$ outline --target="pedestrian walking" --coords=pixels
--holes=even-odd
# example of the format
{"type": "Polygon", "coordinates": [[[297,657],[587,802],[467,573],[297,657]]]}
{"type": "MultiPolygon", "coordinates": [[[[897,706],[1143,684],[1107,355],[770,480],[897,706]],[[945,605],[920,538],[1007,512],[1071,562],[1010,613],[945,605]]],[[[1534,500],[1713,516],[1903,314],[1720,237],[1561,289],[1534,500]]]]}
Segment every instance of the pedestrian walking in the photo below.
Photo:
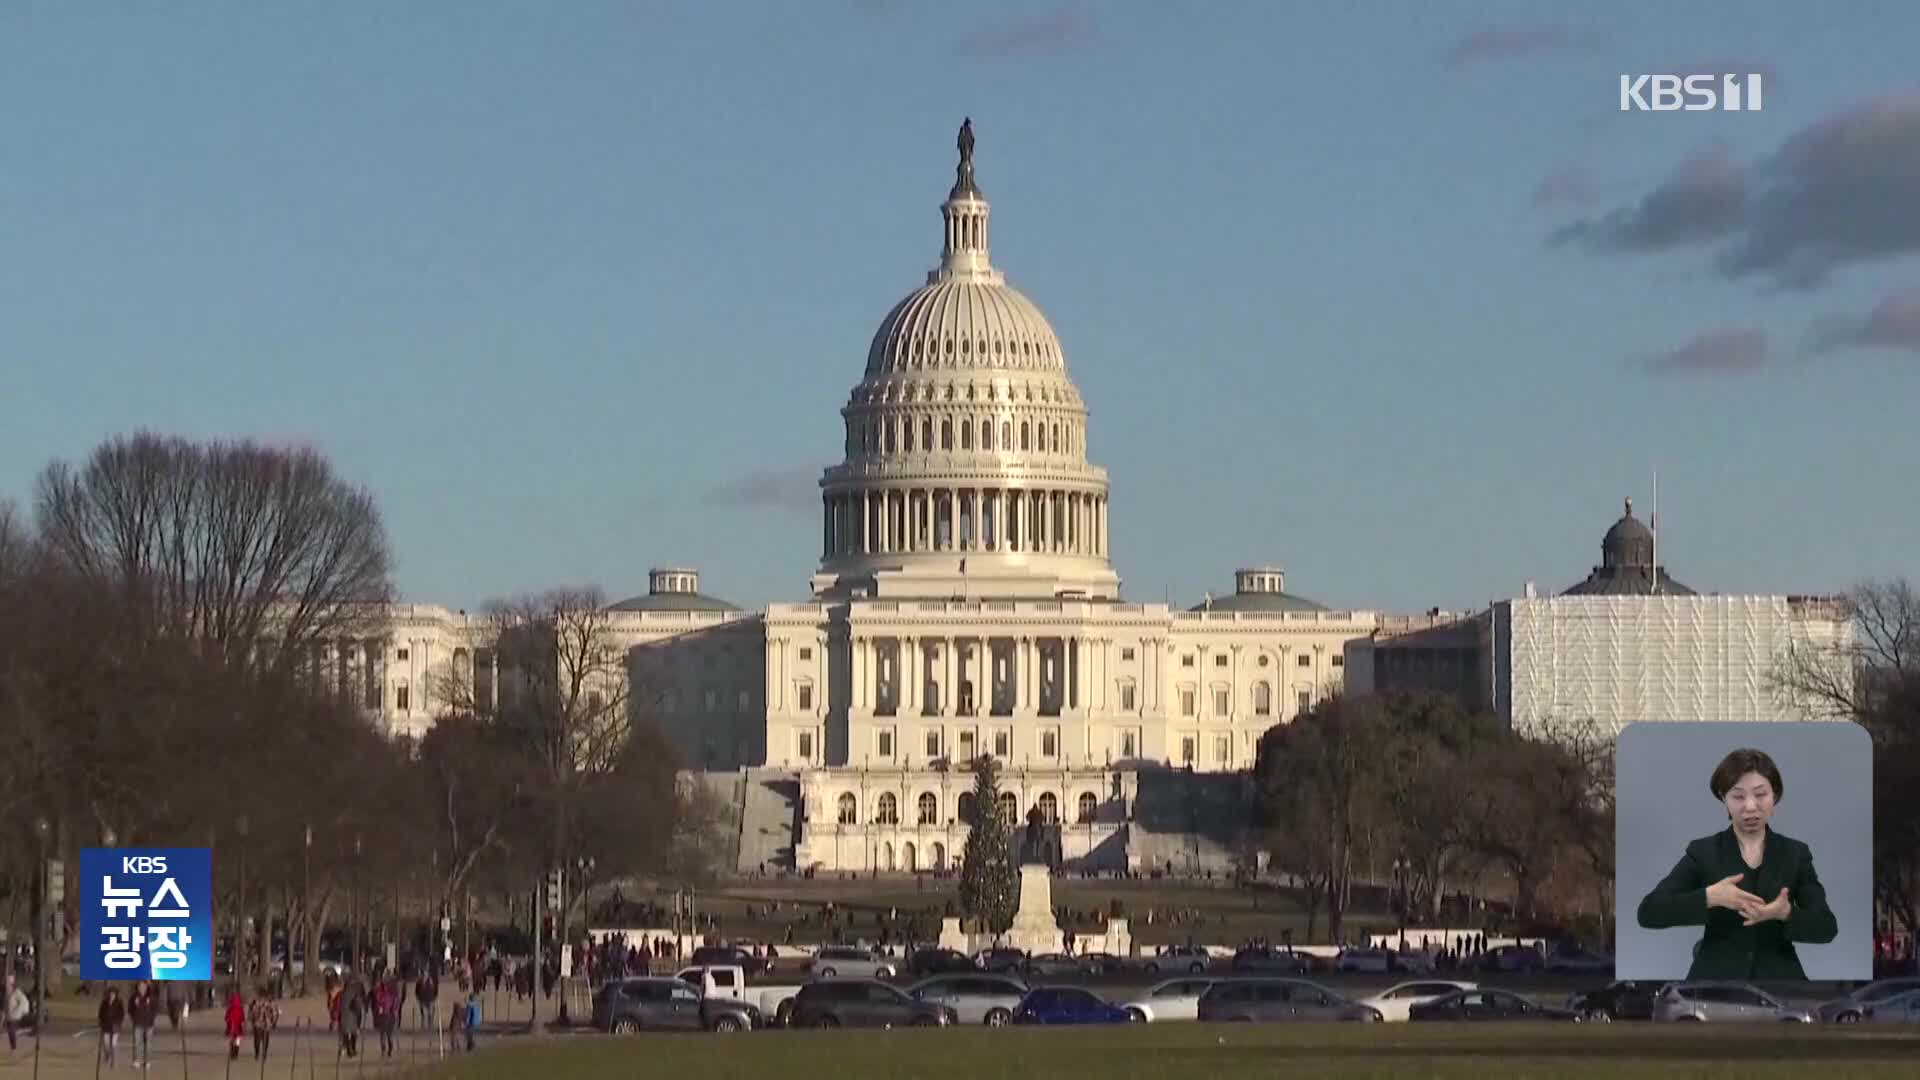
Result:
{"type": "Polygon", "coordinates": [[[429,970],[421,974],[415,986],[415,996],[419,1013],[420,1031],[433,1033],[437,1027],[436,1004],[439,983],[433,972],[429,970]]]}
{"type": "Polygon", "coordinates": [[[126,1009],[117,989],[109,987],[106,991],[98,1008],[99,1048],[100,1061],[108,1068],[115,1066],[119,1031],[125,1019],[126,1009]]]}
{"type": "Polygon", "coordinates": [[[386,1058],[393,1056],[395,1040],[395,1030],[398,1026],[400,1009],[398,989],[394,980],[389,979],[381,982],[373,994],[373,1021],[379,1038],[381,1057],[386,1058]]]}
{"type": "Polygon", "coordinates": [[[246,1008],[239,988],[236,986],[230,989],[224,1017],[224,1028],[228,1044],[230,1061],[237,1059],[246,1027],[246,1008]]]}
{"type": "Polygon", "coordinates": [[[280,1018],[280,1011],[277,1003],[273,1000],[268,987],[263,987],[249,1009],[249,1019],[253,1042],[254,1059],[264,1061],[268,1056],[272,1034],[277,1028],[280,1018]]]}
{"type": "Polygon", "coordinates": [[[133,1032],[132,1063],[135,1068],[144,1070],[151,1066],[151,1052],[152,1034],[157,1018],[159,1004],[155,986],[152,982],[142,981],[137,983],[128,1000],[127,1009],[133,1032]]]}
{"type": "Polygon", "coordinates": [[[4,991],[0,993],[0,1015],[4,1020],[4,1026],[10,1052],[17,1050],[17,1031],[31,1013],[32,1006],[23,990],[17,986],[15,976],[9,972],[4,979],[4,991]]]}

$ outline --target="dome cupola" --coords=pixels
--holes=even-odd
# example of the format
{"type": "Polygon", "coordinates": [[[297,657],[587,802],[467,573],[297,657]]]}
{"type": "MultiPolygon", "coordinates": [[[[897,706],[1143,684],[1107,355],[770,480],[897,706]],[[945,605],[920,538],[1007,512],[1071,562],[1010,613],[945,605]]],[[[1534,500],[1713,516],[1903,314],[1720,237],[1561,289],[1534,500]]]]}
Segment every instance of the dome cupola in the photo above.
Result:
{"type": "Polygon", "coordinates": [[[842,409],[845,457],[822,477],[823,513],[822,564],[813,581],[815,594],[1057,596],[1117,597],[1119,583],[1107,556],[1107,475],[1086,459],[1087,409],[1069,377],[1061,344],[1039,307],[1008,283],[989,258],[990,207],[976,179],[971,118],[960,127],[955,179],[942,206],[941,256],[923,284],[890,308],[869,344],[863,376],[842,409]]]}

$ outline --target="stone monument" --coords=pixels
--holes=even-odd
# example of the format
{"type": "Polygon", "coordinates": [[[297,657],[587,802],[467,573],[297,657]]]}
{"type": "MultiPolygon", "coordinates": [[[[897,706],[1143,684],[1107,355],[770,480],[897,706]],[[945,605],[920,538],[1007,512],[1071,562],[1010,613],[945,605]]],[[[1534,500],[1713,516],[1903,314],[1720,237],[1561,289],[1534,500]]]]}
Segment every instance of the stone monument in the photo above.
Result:
{"type": "Polygon", "coordinates": [[[1031,955],[1062,952],[1064,947],[1063,934],[1057,922],[1051,902],[1051,871],[1045,860],[1045,825],[1037,809],[1029,813],[1021,862],[1018,907],[1011,927],[1006,936],[1006,943],[1031,955]]]}

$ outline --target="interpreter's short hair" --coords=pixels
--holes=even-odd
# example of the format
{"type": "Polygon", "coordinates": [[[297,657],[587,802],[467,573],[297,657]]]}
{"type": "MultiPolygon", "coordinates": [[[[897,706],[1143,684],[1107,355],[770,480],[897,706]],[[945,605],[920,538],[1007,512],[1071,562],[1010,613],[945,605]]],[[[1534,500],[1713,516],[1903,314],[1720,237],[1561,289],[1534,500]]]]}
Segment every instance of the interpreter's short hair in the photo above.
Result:
{"type": "Polygon", "coordinates": [[[1726,755],[1711,774],[1710,787],[1716,800],[1722,800],[1730,789],[1744,776],[1750,773],[1756,773],[1765,778],[1771,785],[1775,801],[1779,801],[1784,796],[1784,784],[1779,770],[1773,759],[1766,752],[1752,748],[1740,748],[1726,755]]]}

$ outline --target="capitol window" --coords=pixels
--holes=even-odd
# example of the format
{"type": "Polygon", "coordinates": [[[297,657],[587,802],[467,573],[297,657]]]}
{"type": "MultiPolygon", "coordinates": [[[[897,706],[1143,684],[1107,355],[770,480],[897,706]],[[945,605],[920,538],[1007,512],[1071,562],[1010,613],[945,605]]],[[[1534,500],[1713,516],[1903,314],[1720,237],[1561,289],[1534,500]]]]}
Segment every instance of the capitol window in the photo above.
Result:
{"type": "Polygon", "coordinates": [[[1188,735],[1182,737],[1181,747],[1182,751],[1182,764],[1189,766],[1195,764],[1196,754],[1196,736],[1188,735]]]}
{"type": "Polygon", "coordinates": [[[1226,716],[1230,710],[1230,692],[1224,688],[1217,688],[1214,694],[1214,706],[1216,715],[1226,716]]]}
{"type": "Polygon", "coordinates": [[[1193,689],[1182,689],[1181,693],[1181,713],[1185,716],[1196,716],[1196,695],[1193,689]]]}
{"type": "Polygon", "coordinates": [[[999,730],[994,733],[994,754],[998,757],[1008,757],[1010,750],[1009,733],[1005,730],[999,730]]]}
{"type": "Polygon", "coordinates": [[[1267,682],[1259,682],[1254,685],[1254,711],[1257,716],[1266,716],[1271,714],[1271,688],[1267,682]]]}
{"type": "Polygon", "coordinates": [[[1215,667],[1227,667],[1229,663],[1229,656],[1225,653],[1220,653],[1215,655],[1215,667]]]}
{"type": "Polygon", "coordinates": [[[897,825],[899,821],[898,810],[898,801],[895,795],[889,791],[879,795],[877,819],[878,823],[884,825],[897,825]]]}
{"type": "Polygon", "coordinates": [[[953,428],[951,419],[943,419],[941,430],[941,450],[950,452],[953,448],[953,428]]]}
{"type": "Polygon", "coordinates": [[[962,420],[960,427],[960,445],[962,450],[968,450],[972,449],[972,425],[966,421],[962,420]]]}
{"type": "Polygon", "coordinates": [[[1344,655],[1336,655],[1331,658],[1330,663],[1333,668],[1342,668],[1344,665],[1344,655]]]}
{"type": "Polygon", "coordinates": [[[981,450],[993,450],[993,429],[991,421],[983,420],[980,424],[980,432],[981,450]]]}
{"type": "Polygon", "coordinates": [[[1000,437],[1002,449],[1012,450],[1012,426],[1010,422],[1002,420],[1001,425],[1000,437]]]}
{"type": "Polygon", "coordinates": [[[1123,683],[1119,690],[1120,706],[1123,711],[1133,712],[1136,707],[1136,693],[1135,686],[1130,683],[1123,683]]]}
{"type": "Polygon", "coordinates": [[[932,420],[928,418],[922,420],[922,438],[921,443],[923,451],[930,452],[934,449],[932,420]]]}
{"type": "Polygon", "coordinates": [[[397,686],[396,693],[396,707],[397,711],[404,712],[409,711],[409,687],[404,684],[397,686]]]}
{"type": "Polygon", "coordinates": [[[803,661],[810,661],[813,657],[813,649],[810,647],[801,647],[799,650],[799,659],[803,661]]]}
{"type": "Polygon", "coordinates": [[[1121,741],[1121,758],[1126,759],[1131,759],[1137,756],[1138,748],[1137,735],[1133,730],[1122,732],[1121,741]]]}
{"type": "Polygon", "coordinates": [[[935,729],[927,731],[925,742],[927,758],[938,758],[940,754],[941,742],[941,734],[939,730],[935,729]]]}
{"type": "Polygon", "coordinates": [[[1191,668],[1195,666],[1195,658],[1193,654],[1187,654],[1182,657],[1182,668],[1191,668]]]}
{"type": "Polygon", "coordinates": [[[850,793],[842,793],[837,800],[837,819],[839,824],[846,825],[857,824],[858,819],[857,802],[856,797],[850,793]]]}
{"type": "Polygon", "coordinates": [[[913,452],[915,444],[914,439],[914,429],[912,421],[908,419],[902,423],[902,431],[903,451],[909,453],[913,452]]]}
{"type": "Polygon", "coordinates": [[[1121,651],[1121,659],[1124,661],[1133,661],[1135,658],[1135,649],[1132,647],[1124,647],[1121,651]]]}
{"type": "Polygon", "coordinates": [[[1042,732],[1041,737],[1041,753],[1043,757],[1051,758],[1058,755],[1058,729],[1049,729],[1042,732]]]}
{"type": "Polygon", "coordinates": [[[1024,452],[1030,451],[1030,425],[1028,421],[1023,421],[1020,427],[1020,449],[1024,452]]]}
{"type": "Polygon", "coordinates": [[[921,825],[930,825],[937,824],[938,812],[938,804],[936,796],[932,792],[921,793],[917,801],[917,823],[921,825]]]}
{"type": "Polygon", "coordinates": [[[801,711],[811,711],[813,707],[813,689],[810,683],[803,682],[796,688],[797,708],[801,711]]]}
{"type": "Polygon", "coordinates": [[[1312,706],[1312,698],[1311,691],[1303,690],[1298,692],[1297,699],[1298,711],[1302,713],[1310,711],[1312,706]]]}
{"type": "Polygon", "coordinates": [[[1301,667],[1309,667],[1311,664],[1311,656],[1305,653],[1302,653],[1297,656],[1296,666],[1301,667]]]}
{"type": "Polygon", "coordinates": [[[801,760],[811,762],[813,758],[813,733],[809,731],[802,731],[797,733],[796,743],[797,747],[797,755],[801,760]]]}
{"type": "Polygon", "coordinates": [[[894,739],[892,730],[882,730],[877,733],[876,752],[881,758],[891,758],[894,754],[894,739]]]}
{"type": "Polygon", "coordinates": [[[1221,735],[1215,737],[1215,762],[1223,764],[1229,760],[1230,752],[1230,736],[1221,735]]]}

